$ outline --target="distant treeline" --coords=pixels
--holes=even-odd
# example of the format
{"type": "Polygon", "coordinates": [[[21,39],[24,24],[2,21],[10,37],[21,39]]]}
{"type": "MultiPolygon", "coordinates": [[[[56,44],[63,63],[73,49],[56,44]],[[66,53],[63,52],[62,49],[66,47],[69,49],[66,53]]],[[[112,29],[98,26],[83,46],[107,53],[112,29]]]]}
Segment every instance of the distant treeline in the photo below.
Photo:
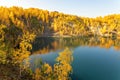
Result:
{"type": "Polygon", "coordinates": [[[46,35],[50,35],[51,34],[60,36],[67,35],[74,36],[91,35],[96,35],[107,36],[107,35],[111,36],[116,35],[120,35],[120,14],[116,14],[110,15],[103,17],[100,16],[100,17],[93,18],[81,17],[73,15],[71,15],[60,13],[56,11],[52,12],[46,11],[48,10],[43,10],[36,8],[32,8],[24,9],[21,7],[9,7],[11,8],[4,7],[0,7],[0,23],[1,25],[5,25],[9,31],[10,30],[14,32],[11,34],[18,35],[22,34],[22,32],[27,31],[31,32],[29,33],[34,33],[40,36],[45,34],[46,32],[46,35]]]}

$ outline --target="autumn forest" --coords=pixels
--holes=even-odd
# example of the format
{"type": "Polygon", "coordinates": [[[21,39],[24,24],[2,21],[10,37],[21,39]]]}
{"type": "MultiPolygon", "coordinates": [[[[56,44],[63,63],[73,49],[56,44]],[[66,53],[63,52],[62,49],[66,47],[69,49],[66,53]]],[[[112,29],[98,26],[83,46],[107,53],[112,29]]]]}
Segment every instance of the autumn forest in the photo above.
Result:
{"type": "MultiPolygon", "coordinates": [[[[35,39],[43,37],[62,37],[60,38],[69,37],[99,37],[103,38],[99,40],[104,40],[104,38],[107,42],[106,44],[110,42],[105,38],[109,38],[113,45],[113,43],[111,39],[119,39],[120,35],[120,14],[114,14],[108,15],[103,17],[101,16],[94,18],[82,17],[74,15],[66,14],[55,11],[49,11],[36,8],[25,8],[19,7],[13,6],[15,7],[0,7],[0,72],[0,80],[51,80],[71,80],[70,75],[73,73],[71,64],[74,59],[73,58],[72,54],[72,50],[68,48],[65,48],[64,51],[61,51],[56,59],[56,63],[52,66],[47,63],[42,62],[42,59],[40,63],[41,65],[40,69],[38,68],[34,71],[32,71],[29,67],[29,57],[32,53],[33,45],[35,43],[35,39]],[[10,72],[5,72],[5,69],[9,71],[10,72]],[[25,64],[23,64],[24,59],[25,60],[25,64]]],[[[104,43],[105,44],[105,40],[104,43]]]]}

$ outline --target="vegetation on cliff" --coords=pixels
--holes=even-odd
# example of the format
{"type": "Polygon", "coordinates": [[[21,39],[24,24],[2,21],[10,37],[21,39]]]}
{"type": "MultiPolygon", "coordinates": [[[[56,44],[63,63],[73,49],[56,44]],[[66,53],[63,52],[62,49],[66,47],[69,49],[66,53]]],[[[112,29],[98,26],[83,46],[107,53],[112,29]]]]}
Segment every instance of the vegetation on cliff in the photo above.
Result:
{"type": "Polygon", "coordinates": [[[45,10],[34,8],[23,9],[22,7],[14,7],[16,6],[8,8],[6,7],[0,7],[0,66],[1,64],[0,69],[2,71],[0,74],[0,78],[1,76],[5,79],[12,80],[29,80],[33,79],[38,80],[46,80],[44,79],[51,80],[66,80],[70,79],[69,75],[72,70],[71,63],[72,59],[71,50],[67,49],[61,53],[57,59],[57,64],[55,64],[53,68],[48,64],[47,63],[43,63],[40,69],[36,69],[35,73],[32,73],[30,69],[29,70],[29,63],[26,63],[28,66],[23,65],[23,60],[28,59],[29,62],[29,57],[31,53],[32,45],[36,37],[47,36],[66,36],[64,35],[73,36],[94,36],[98,35],[103,36],[119,36],[120,34],[120,14],[116,14],[110,15],[104,17],[90,18],[82,17],[60,13],[56,11],[52,12],[45,10]],[[7,67],[6,69],[10,70],[10,72],[12,72],[10,69],[14,70],[19,73],[13,73],[15,74],[19,74],[19,76],[13,77],[14,76],[8,78],[9,74],[5,73],[3,72],[5,72],[3,67],[7,67]],[[27,78],[25,78],[25,75],[30,76],[27,78]],[[16,68],[13,69],[14,66],[16,68]]]}
{"type": "Polygon", "coordinates": [[[24,31],[28,31],[37,35],[38,36],[55,36],[53,35],[60,36],[68,35],[73,36],[91,35],[111,36],[113,36],[115,35],[119,36],[120,34],[120,14],[114,14],[103,17],[100,16],[100,17],[93,18],[81,17],[73,15],[71,15],[60,13],[56,11],[52,12],[46,11],[48,10],[43,10],[35,8],[32,8],[24,9],[21,7],[14,7],[16,6],[8,8],[4,7],[0,7],[0,24],[6,26],[5,31],[5,37],[12,39],[17,39],[18,36],[17,35],[21,36],[22,35],[24,31]],[[8,34],[12,34],[11,36],[8,34]]]}

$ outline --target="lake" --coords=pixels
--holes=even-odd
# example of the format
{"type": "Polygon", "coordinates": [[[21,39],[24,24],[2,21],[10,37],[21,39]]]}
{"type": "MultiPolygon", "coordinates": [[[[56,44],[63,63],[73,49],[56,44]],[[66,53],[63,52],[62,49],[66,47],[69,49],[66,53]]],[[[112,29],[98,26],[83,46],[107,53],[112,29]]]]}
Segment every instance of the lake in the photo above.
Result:
{"type": "Polygon", "coordinates": [[[73,52],[73,57],[74,59],[72,63],[73,72],[71,76],[72,78],[72,80],[120,80],[120,40],[116,39],[109,38],[93,37],[75,37],[73,38],[37,38],[33,44],[33,48],[32,53],[34,54],[30,56],[31,60],[30,59],[31,65],[31,67],[34,71],[35,69],[35,68],[39,66],[39,61],[42,57],[42,61],[45,62],[49,63],[50,65],[54,65],[56,57],[58,57],[58,53],[62,51],[67,47],[71,49],[73,52]]]}

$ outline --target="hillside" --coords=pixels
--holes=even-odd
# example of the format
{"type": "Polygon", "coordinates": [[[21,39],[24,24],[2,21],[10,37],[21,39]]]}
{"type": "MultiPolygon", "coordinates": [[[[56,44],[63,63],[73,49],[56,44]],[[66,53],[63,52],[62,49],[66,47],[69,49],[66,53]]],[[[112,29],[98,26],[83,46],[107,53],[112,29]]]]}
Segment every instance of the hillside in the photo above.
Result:
{"type": "MultiPolygon", "coordinates": [[[[58,11],[50,12],[46,10],[43,10],[35,8],[24,9],[20,7],[12,7],[8,8],[4,7],[0,7],[0,23],[1,25],[5,25],[8,30],[17,30],[22,32],[17,32],[18,34],[17,35],[21,35],[20,34],[21,33],[27,30],[28,31],[31,33],[34,33],[40,36],[42,35],[44,36],[61,35],[59,36],[68,35],[74,36],[77,35],[79,36],[84,35],[112,35],[114,34],[119,35],[120,27],[120,14],[116,14],[110,15],[103,17],[91,18],[81,17],[73,15],[69,15],[57,12],[58,11]]],[[[16,35],[16,34],[16,32],[12,33],[12,34],[16,35]]]]}

